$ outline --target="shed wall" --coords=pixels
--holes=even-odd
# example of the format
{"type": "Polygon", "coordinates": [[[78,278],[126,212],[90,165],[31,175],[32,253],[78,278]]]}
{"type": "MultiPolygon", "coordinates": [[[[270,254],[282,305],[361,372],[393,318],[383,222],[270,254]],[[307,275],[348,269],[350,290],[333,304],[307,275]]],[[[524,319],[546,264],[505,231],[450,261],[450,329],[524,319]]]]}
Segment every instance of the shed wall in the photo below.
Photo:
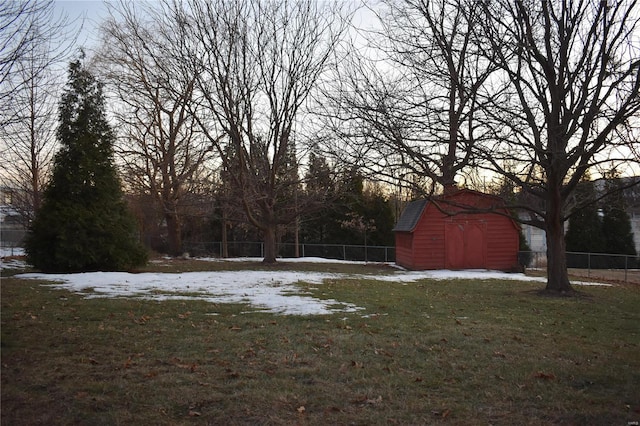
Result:
{"type": "Polygon", "coordinates": [[[415,269],[445,269],[445,232],[443,220],[445,216],[432,205],[430,204],[426,208],[414,232],[414,261],[415,269]]]}
{"type": "Polygon", "coordinates": [[[409,232],[396,232],[395,236],[395,240],[396,246],[395,248],[396,264],[409,269],[416,269],[414,265],[413,238],[413,234],[409,232]]]}
{"type": "MultiPolygon", "coordinates": [[[[468,213],[449,215],[442,211],[433,203],[428,203],[412,233],[396,233],[396,261],[399,265],[412,269],[435,269],[458,268],[463,264],[462,268],[472,268],[481,267],[489,269],[509,270],[517,267],[517,254],[519,246],[519,235],[517,225],[508,217],[500,214],[490,213],[472,214],[468,213]],[[447,229],[453,239],[448,243],[447,229]],[[459,254],[459,250],[473,250],[459,254]]],[[[489,208],[496,198],[469,191],[453,195],[455,203],[482,208],[489,208]]],[[[441,209],[451,213],[462,208],[451,205],[442,205],[441,209]]]]}

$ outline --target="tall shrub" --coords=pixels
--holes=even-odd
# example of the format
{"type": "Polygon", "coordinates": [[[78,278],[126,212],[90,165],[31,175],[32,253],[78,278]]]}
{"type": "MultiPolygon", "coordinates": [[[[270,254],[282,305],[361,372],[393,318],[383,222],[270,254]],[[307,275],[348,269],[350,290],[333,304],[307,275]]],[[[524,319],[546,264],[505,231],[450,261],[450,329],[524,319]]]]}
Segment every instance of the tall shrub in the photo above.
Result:
{"type": "Polygon", "coordinates": [[[59,126],[56,136],[61,147],[55,158],[52,180],[44,192],[42,206],[37,212],[26,241],[26,250],[30,264],[45,272],[67,272],[129,269],[142,264],[146,261],[146,252],[137,239],[136,224],[125,203],[113,161],[113,145],[115,137],[105,117],[105,101],[101,84],[83,64],[81,59],[71,63],[68,72],[68,81],[59,105],[59,126]]]}

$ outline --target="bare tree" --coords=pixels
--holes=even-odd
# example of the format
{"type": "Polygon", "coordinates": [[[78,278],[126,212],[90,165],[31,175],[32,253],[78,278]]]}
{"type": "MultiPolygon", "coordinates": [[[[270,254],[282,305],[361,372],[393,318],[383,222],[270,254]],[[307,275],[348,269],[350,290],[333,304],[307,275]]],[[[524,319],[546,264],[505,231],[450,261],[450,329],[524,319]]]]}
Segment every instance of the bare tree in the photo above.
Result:
{"type": "Polygon", "coordinates": [[[167,4],[139,9],[133,3],[124,1],[109,6],[110,16],[103,26],[103,45],[99,59],[103,69],[117,96],[114,114],[120,125],[118,150],[123,160],[124,178],[131,190],[152,195],[160,208],[167,227],[169,254],[182,255],[182,221],[188,207],[187,193],[191,192],[205,176],[211,154],[211,144],[198,129],[193,113],[197,74],[193,73],[181,55],[188,39],[184,22],[171,12],[167,4]]]}
{"type": "Polygon", "coordinates": [[[57,120],[56,88],[59,78],[49,70],[39,70],[38,57],[24,58],[16,67],[16,73],[24,77],[24,82],[13,94],[13,106],[18,106],[10,123],[5,124],[2,131],[3,163],[5,167],[5,178],[14,191],[12,204],[20,213],[26,224],[30,221],[40,205],[41,192],[48,178],[48,174],[57,145],[55,138],[55,128],[57,120]]]}
{"type": "Polygon", "coordinates": [[[271,263],[276,261],[277,227],[294,222],[305,203],[294,195],[293,189],[300,184],[300,178],[291,165],[291,156],[300,133],[296,131],[309,94],[326,68],[339,38],[344,28],[335,12],[326,4],[312,0],[292,1],[257,1],[243,0],[231,2],[221,0],[210,2],[190,0],[183,12],[195,40],[190,44],[189,59],[196,67],[197,85],[201,98],[197,119],[223,163],[225,171],[249,222],[260,230],[264,239],[264,262],[271,263]]]}
{"type": "Polygon", "coordinates": [[[3,1],[0,5],[0,42],[3,46],[0,61],[1,74],[0,91],[0,127],[3,174],[3,180],[14,189],[13,204],[21,213],[27,223],[40,206],[40,193],[47,179],[56,145],[55,139],[56,109],[62,74],[56,67],[65,62],[74,44],[75,32],[68,30],[70,22],[66,16],[55,16],[52,1],[3,1]]]}
{"type": "Polygon", "coordinates": [[[399,179],[406,185],[416,185],[415,175],[428,178],[431,183],[430,193],[442,188],[456,187],[456,177],[472,163],[472,146],[485,135],[477,123],[483,100],[482,93],[485,83],[495,70],[495,65],[484,58],[478,44],[483,42],[482,35],[474,31],[480,23],[482,9],[479,2],[466,0],[409,0],[404,2],[384,1],[366,12],[377,18],[377,27],[361,30],[365,41],[358,37],[327,90],[332,101],[327,109],[328,126],[346,146],[339,146],[340,154],[351,153],[356,162],[368,167],[373,174],[390,182],[399,179]]]}
{"type": "Polygon", "coordinates": [[[3,89],[0,93],[0,101],[4,103],[11,94],[11,90],[4,84],[11,78],[17,63],[28,54],[34,41],[38,38],[36,24],[38,16],[42,15],[51,5],[53,1],[43,2],[36,0],[21,1],[9,0],[1,0],[0,5],[0,85],[3,89]]]}
{"type": "Polygon", "coordinates": [[[526,222],[545,230],[547,239],[548,280],[546,290],[556,292],[571,292],[572,288],[568,278],[565,252],[564,223],[570,215],[582,206],[581,201],[573,197],[576,187],[587,170],[595,170],[604,164],[629,165],[633,160],[633,143],[628,137],[638,124],[637,115],[640,110],[640,42],[638,38],[640,9],[636,1],[557,0],[543,1],[518,0],[486,3],[487,40],[501,42],[488,45],[492,61],[501,68],[501,77],[510,84],[510,91],[496,96],[491,107],[493,123],[493,142],[482,145],[478,153],[489,169],[512,180],[521,191],[527,202],[521,205],[530,215],[526,222]]]}

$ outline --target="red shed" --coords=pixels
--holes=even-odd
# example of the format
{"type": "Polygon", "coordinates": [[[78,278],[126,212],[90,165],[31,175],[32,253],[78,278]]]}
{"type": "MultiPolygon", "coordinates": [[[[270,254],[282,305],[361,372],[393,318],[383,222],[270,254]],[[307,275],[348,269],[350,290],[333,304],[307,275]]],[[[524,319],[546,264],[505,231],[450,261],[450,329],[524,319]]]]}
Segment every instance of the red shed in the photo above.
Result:
{"type": "Polygon", "coordinates": [[[414,201],[407,206],[394,228],[396,247],[396,264],[412,270],[437,269],[479,269],[514,270],[518,267],[519,227],[510,217],[501,198],[462,188],[430,201],[424,200],[414,201]]]}

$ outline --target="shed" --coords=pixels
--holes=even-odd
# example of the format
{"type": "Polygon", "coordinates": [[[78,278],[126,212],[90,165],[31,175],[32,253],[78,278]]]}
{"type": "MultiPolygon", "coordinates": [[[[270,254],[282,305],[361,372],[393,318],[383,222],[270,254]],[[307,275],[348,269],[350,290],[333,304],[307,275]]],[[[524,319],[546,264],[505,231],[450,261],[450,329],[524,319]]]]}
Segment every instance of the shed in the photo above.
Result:
{"type": "Polygon", "coordinates": [[[514,270],[518,268],[519,226],[510,216],[502,198],[467,189],[459,189],[430,200],[419,200],[411,202],[405,209],[394,228],[396,248],[396,263],[400,266],[414,270],[443,269],[479,269],[514,270]]]}

